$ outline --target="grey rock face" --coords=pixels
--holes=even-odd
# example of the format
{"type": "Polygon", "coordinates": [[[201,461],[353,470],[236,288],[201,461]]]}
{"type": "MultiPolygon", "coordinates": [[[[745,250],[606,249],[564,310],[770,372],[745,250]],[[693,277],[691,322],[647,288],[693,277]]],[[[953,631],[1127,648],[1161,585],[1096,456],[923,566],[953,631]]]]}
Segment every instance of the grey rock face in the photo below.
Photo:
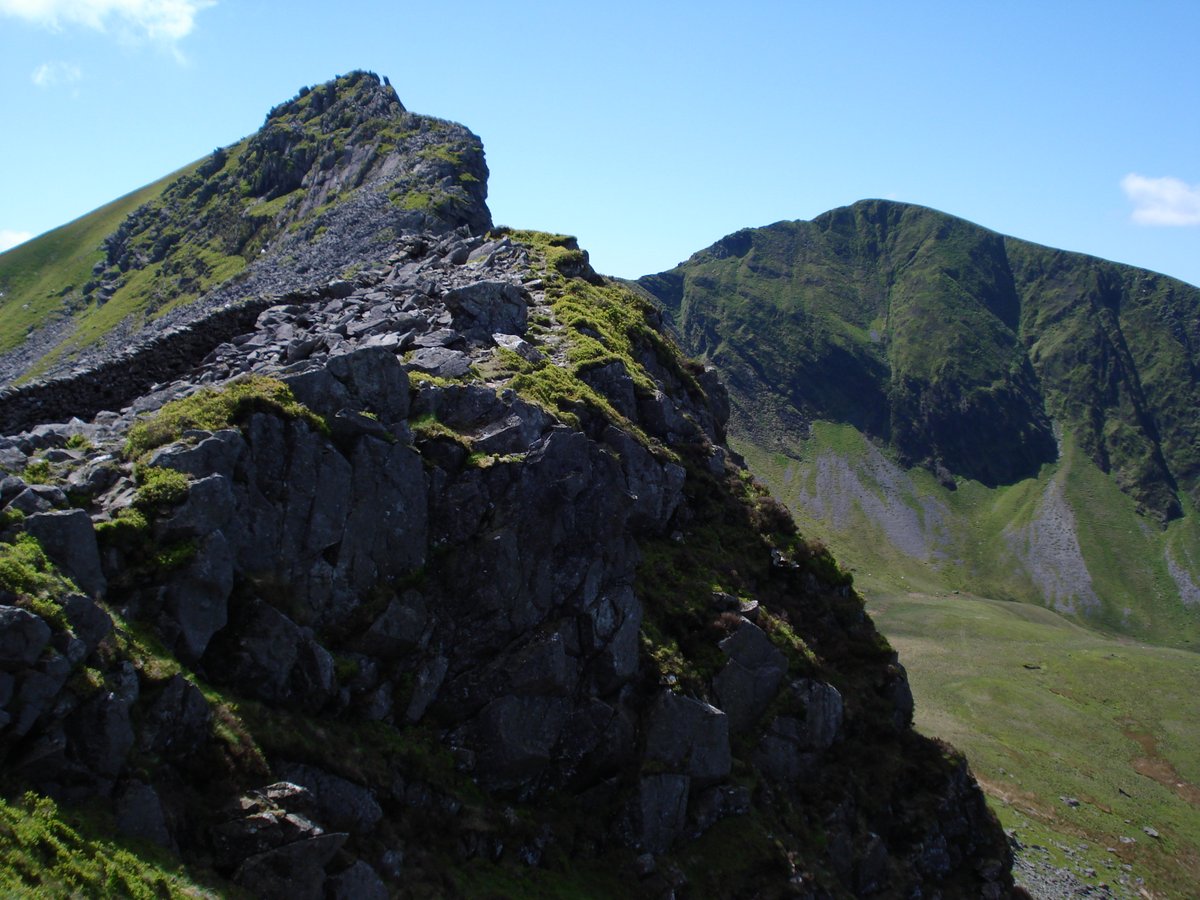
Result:
{"type": "Polygon", "coordinates": [[[198,688],[181,675],[175,675],[169,679],[159,695],[143,714],[139,736],[140,746],[146,751],[171,760],[187,759],[202,747],[208,734],[212,714],[208,702],[198,688]]]}
{"type": "Polygon", "coordinates": [[[150,841],[163,847],[170,848],[173,844],[159,797],[152,787],[140,781],[130,781],[118,791],[115,801],[116,824],[119,831],[127,836],[150,841]]]}
{"type": "Polygon", "coordinates": [[[49,626],[39,617],[19,607],[0,606],[0,668],[10,672],[31,666],[37,661],[50,639],[51,633],[49,626]]]}
{"type": "Polygon", "coordinates": [[[464,352],[443,347],[428,347],[416,351],[406,364],[410,367],[440,378],[458,378],[466,374],[471,364],[469,355],[464,352]]]}
{"type": "Polygon", "coordinates": [[[112,618],[89,598],[78,594],[71,594],[62,601],[64,613],[74,633],[85,645],[89,653],[94,651],[102,640],[111,632],[113,625],[112,618]]]}
{"type": "Polygon", "coordinates": [[[383,348],[370,347],[331,357],[326,371],[345,386],[348,395],[355,408],[378,414],[386,424],[407,418],[409,410],[409,384],[407,374],[393,353],[383,348]]]}
{"type": "Polygon", "coordinates": [[[539,773],[549,762],[567,720],[569,704],[565,698],[509,695],[495,700],[482,711],[479,726],[481,753],[479,764],[481,772],[490,784],[497,789],[513,788],[539,773]]]}
{"type": "Polygon", "coordinates": [[[646,739],[646,759],[663,764],[670,770],[687,775],[700,784],[718,781],[729,774],[732,761],[729,742],[729,724],[726,714],[706,703],[664,691],[650,710],[646,739]]]}
{"type": "Polygon", "coordinates": [[[253,601],[240,616],[237,631],[240,637],[222,643],[215,651],[222,679],[235,683],[259,699],[292,708],[315,712],[331,700],[337,691],[332,657],[299,626],[285,615],[262,601],[253,601]]]}
{"type": "Polygon", "coordinates": [[[314,767],[300,764],[287,764],[278,767],[278,774],[291,783],[308,789],[312,794],[315,804],[317,818],[327,826],[336,830],[359,834],[368,833],[377,825],[384,813],[369,790],[345,779],[314,767]]]}
{"type": "Polygon", "coordinates": [[[129,713],[129,702],[111,693],[102,692],[78,710],[68,721],[68,728],[72,741],[72,749],[82,763],[91,771],[104,778],[113,779],[121,772],[126,758],[134,743],[134,734],[129,713]]]}
{"type": "Polygon", "coordinates": [[[787,670],[787,659],[759,627],[744,618],[735,632],[720,642],[720,646],[730,660],[714,680],[714,689],[722,708],[729,717],[730,728],[736,733],[744,732],[751,728],[763,714],[774,698],[787,670]]]}
{"type": "Polygon", "coordinates": [[[239,430],[224,429],[200,440],[193,446],[183,443],[171,444],[153,451],[147,465],[174,469],[198,479],[213,475],[220,475],[228,478],[232,476],[235,466],[245,449],[245,443],[239,430]]]}
{"type": "Polygon", "coordinates": [[[227,603],[233,587],[234,571],[232,551],[223,533],[215,530],[200,543],[193,561],[169,581],[163,592],[164,636],[173,643],[175,650],[182,659],[194,663],[202,657],[212,638],[227,622],[227,603]]]}
{"type": "Polygon", "coordinates": [[[686,776],[665,774],[640,778],[637,795],[630,812],[636,845],[652,853],[664,853],[682,833],[686,825],[687,806],[689,793],[689,780],[686,776]]]}
{"type": "Polygon", "coordinates": [[[87,595],[102,598],[106,589],[106,581],[102,572],[95,534],[90,517],[83,510],[76,509],[41,513],[29,516],[25,523],[26,530],[37,539],[50,559],[66,572],[87,595]]]}
{"type": "Polygon", "coordinates": [[[483,281],[452,290],[444,296],[444,300],[453,317],[454,327],[472,340],[488,342],[494,332],[518,335],[525,334],[528,312],[528,306],[520,288],[510,283],[483,281]]]}

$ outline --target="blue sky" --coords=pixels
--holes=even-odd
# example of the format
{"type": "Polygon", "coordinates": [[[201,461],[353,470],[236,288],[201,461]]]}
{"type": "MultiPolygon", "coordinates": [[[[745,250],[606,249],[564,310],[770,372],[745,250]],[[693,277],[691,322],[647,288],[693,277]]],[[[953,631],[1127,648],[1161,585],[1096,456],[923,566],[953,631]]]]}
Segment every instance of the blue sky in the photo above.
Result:
{"type": "Polygon", "coordinates": [[[408,109],[460,121],[483,137],[492,174],[489,200],[496,223],[576,234],[600,271],[629,277],[662,270],[737,228],[801,218],[872,196],[929,205],[1013,236],[1152,268],[1200,285],[1200,68],[1194,50],[1200,14],[1198,2],[805,2],[552,2],[256,2],[228,0],[0,0],[0,103],[6,134],[0,142],[0,245],[50,229],[256,130],[270,107],[307,86],[359,67],[388,75],[408,109]]]}

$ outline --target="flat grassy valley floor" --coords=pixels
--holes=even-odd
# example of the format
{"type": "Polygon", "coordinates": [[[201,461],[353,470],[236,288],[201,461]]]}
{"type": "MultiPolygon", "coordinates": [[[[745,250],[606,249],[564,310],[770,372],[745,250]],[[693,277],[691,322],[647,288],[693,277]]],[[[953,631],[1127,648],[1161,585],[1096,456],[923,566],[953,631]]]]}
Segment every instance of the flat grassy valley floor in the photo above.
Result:
{"type": "Polygon", "coordinates": [[[916,725],[923,733],[947,740],[964,752],[1005,828],[1014,830],[1024,849],[1018,854],[1036,864],[1069,869],[1085,884],[1106,884],[1117,897],[1191,898],[1200,890],[1200,654],[1095,634],[1044,608],[956,593],[897,592],[860,577],[858,584],[873,618],[906,663],[916,701],[916,725]]]}

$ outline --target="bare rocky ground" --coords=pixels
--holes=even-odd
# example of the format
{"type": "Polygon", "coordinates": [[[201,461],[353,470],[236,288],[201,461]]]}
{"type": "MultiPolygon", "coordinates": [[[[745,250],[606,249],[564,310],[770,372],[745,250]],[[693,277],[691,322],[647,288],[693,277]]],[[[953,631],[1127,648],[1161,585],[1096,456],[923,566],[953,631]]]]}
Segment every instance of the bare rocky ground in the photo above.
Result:
{"type": "Polygon", "coordinates": [[[1024,888],[1034,900],[1068,900],[1072,898],[1098,898],[1102,900],[1133,900],[1152,896],[1143,890],[1143,880],[1135,874],[1133,867],[1114,858],[1108,867],[1099,871],[1082,861],[1080,855],[1090,849],[1085,845],[1070,846],[1063,844],[1057,848],[1070,862],[1071,868],[1055,865],[1051,858],[1051,849],[1035,844],[1024,845],[1017,834],[1009,833],[1014,852],[1014,879],[1017,885],[1024,888]]]}

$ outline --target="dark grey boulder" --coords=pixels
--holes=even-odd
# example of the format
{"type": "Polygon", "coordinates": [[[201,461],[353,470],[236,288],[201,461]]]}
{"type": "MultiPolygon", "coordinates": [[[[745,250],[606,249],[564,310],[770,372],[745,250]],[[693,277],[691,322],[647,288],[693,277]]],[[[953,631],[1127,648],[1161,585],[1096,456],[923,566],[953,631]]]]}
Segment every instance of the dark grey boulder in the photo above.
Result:
{"type": "Polygon", "coordinates": [[[113,625],[111,617],[90,598],[80,594],[70,594],[62,600],[63,611],[74,633],[85,645],[89,653],[94,651],[102,640],[112,631],[113,625]]]}
{"type": "Polygon", "coordinates": [[[600,692],[607,693],[626,683],[637,674],[639,662],[639,636],[643,613],[642,607],[631,587],[622,585],[600,595],[582,620],[584,638],[590,649],[597,651],[591,667],[600,692]]]}
{"type": "Polygon", "coordinates": [[[193,445],[187,442],[177,442],[155,450],[147,461],[147,465],[171,468],[197,478],[216,474],[232,477],[236,465],[246,447],[240,431],[235,429],[223,429],[201,439],[193,445]]]}
{"type": "Polygon", "coordinates": [[[643,777],[639,780],[637,795],[633,800],[630,812],[634,845],[656,854],[666,852],[686,827],[687,807],[689,792],[689,779],[683,775],[662,774],[643,777]]]}
{"type": "Polygon", "coordinates": [[[142,750],[172,760],[187,759],[201,749],[208,738],[212,712],[207,700],[197,687],[180,674],[171,677],[141,717],[138,739],[142,750]]]}
{"type": "Polygon", "coordinates": [[[221,869],[233,869],[246,859],[284,845],[304,841],[323,834],[323,829],[312,820],[317,805],[309,789],[287,782],[276,782],[241,796],[226,808],[224,820],[211,827],[209,834],[214,853],[214,864],[221,869]]]}
{"type": "Polygon", "coordinates": [[[246,859],[233,875],[233,880],[262,900],[324,900],[326,875],[324,867],[329,863],[349,837],[343,833],[326,833],[269,850],[246,859]]]}
{"type": "Polygon", "coordinates": [[[282,379],[292,391],[298,401],[318,414],[326,417],[334,415],[338,410],[352,406],[354,402],[350,390],[325,367],[315,367],[304,371],[287,374],[282,379]]]}
{"type": "Polygon", "coordinates": [[[0,669],[15,671],[31,666],[37,661],[50,639],[51,629],[40,617],[21,608],[10,606],[0,606],[0,669]]]}
{"type": "Polygon", "coordinates": [[[87,462],[70,473],[67,479],[67,484],[72,494],[79,494],[90,498],[94,497],[112,485],[119,478],[120,470],[110,456],[103,456],[97,459],[87,462]]]}
{"type": "Polygon", "coordinates": [[[439,652],[424,662],[417,672],[410,701],[405,713],[405,719],[410,723],[417,723],[436,699],[447,673],[449,663],[447,657],[439,652]]]}
{"type": "Polygon", "coordinates": [[[134,744],[134,735],[127,702],[111,692],[102,692],[81,707],[67,719],[67,732],[70,740],[69,749],[71,755],[99,778],[112,779],[119,775],[134,744]]]}
{"type": "Polygon", "coordinates": [[[550,762],[568,716],[569,704],[564,698],[539,696],[527,697],[508,695],[494,701],[484,708],[479,717],[478,771],[483,781],[496,789],[518,788],[529,779],[534,778],[550,762]]]}
{"type": "Polygon", "coordinates": [[[316,818],[324,825],[335,830],[359,834],[368,833],[378,824],[384,814],[381,807],[367,788],[318,768],[297,763],[277,766],[277,774],[289,782],[307,788],[313,796],[316,807],[316,818]]]}
{"type": "Polygon", "coordinates": [[[787,671],[787,658],[770,640],[764,632],[749,620],[742,619],[735,632],[721,641],[719,646],[730,659],[714,680],[713,687],[721,707],[729,718],[730,729],[735,733],[742,733],[750,729],[764,713],[774,698],[787,671]]]}
{"type": "Polygon", "coordinates": [[[746,814],[750,810],[752,803],[751,793],[748,787],[732,785],[717,785],[706,790],[696,797],[693,804],[692,825],[693,832],[698,835],[705,832],[720,820],[730,816],[746,814]]]}
{"type": "Polygon", "coordinates": [[[791,683],[791,691],[804,710],[803,728],[798,737],[798,743],[803,749],[818,750],[826,749],[839,739],[844,715],[844,705],[840,692],[830,684],[813,679],[799,679],[791,683]]]}
{"type": "Polygon", "coordinates": [[[663,691],[650,709],[647,729],[645,757],[648,761],[660,764],[670,771],[688,775],[700,783],[713,783],[728,776],[732,762],[729,740],[729,723],[725,713],[702,701],[663,691]]]}
{"type": "Polygon", "coordinates": [[[425,600],[421,594],[414,590],[407,590],[399,597],[392,599],[384,611],[371,625],[358,641],[362,652],[385,659],[393,658],[417,646],[424,632],[428,616],[425,600]]]}
{"type": "Polygon", "coordinates": [[[10,704],[10,711],[13,720],[10,724],[15,736],[25,736],[51,707],[57,699],[71,671],[71,665],[65,657],[51,651],[38,661],[36,668],[26,671],[20,675],[16,696],[10,704]]]}
{"type": "Polygon", "coordinates": [[[897,731],[902,731],[911,726],[915,707],[914,699],[904,666],[898,662],[894,662],[889,668],[891,676],[884,687],[884,693],[891,701],[893,705],[893,711],[892,722],[897,731]]]}
{"type": "Polygon", "coordinates": [[[637,401],[633,381],[624,362],[620,360],[614,360],[601,366],[594,366],[580,372],[579,377],[608,400],[621,415],[631,420],[636,420],[638,413],[637,401]]]}
{"type": "Polygon", "coordinates": [[[310,712],[317,712],[336,694],[336,679],[331,655],[310,637],[307,632],[285,615],[265,602],[253,600],[239,616],[234,631],[238,636],[214,643],[206,662],[220,679],[259,699],[310,712]]]}
{"type": "Polygon", "coordinates": [[[471,364],[471,358],[467,353],[442,347],[430,347],[417,350],[407,361],[406,365],[410,368],[426,372],[431,375],[444,378],[459,378],[467,373],[471,364]]]}
{"type": "Polygon", "coordinates": [[[633,504],[629,519],[630,526],[638,531],[656,531],[665,527],[680,503],[686,472],[679,464],[659,462],[632,434],[609,425],[602,435],[604,443],[618,453],[627,492],[633,504]]]}
{"type": "Polygon", "coordinates": [[[411,447],[367,438],[358,442],[351,457],[352,475],[346,497],[339,498],[343,504],[350,500],[350,507],[341,532],[337,567],[353,590],[363,592],[411,573],[425,564],[428,509],[426,478],[420,455],[411,447]]]}
{"type": "Polygon", "coordinates": [[[325,885],[327,900],[387,900],[389,895],[386,886],[374,868],[362,860],[357,860],[354,864],[344,871],[328,878],[325,885]]]}
{"type": "Polygon", "coordinates": [[[508,334],[523,335],[526,331],[528,312],[528,305],[521,289],[506,282],[485,281],[448,291],[442,299],[454,317],[454,327],[464,333],[468,338],[486,343],[493,333],[500,332],[508,334]]]}
{"type": "Polygon", "coordinates": [[[228,618],[228,601],[234,584],[234,564],[232,550],[222,531],[214,531],[200,542],[193,560],[183,569],[172,577],[163,590],[163,633],[182,659],[194,665],[203,656],[214,634],[226,625],[228,618]]]}
{"type": "Polygon", "coordinates": [[[126,783],[119,788],[115,798],[115,814],[117,830],[127,836],[148,841],[169,848],[173,846],[173,842],[159,796],[152,786],[135,780],[126,783]]]}
{"type": "Polygon", "coordinates": [[[68,505],[67,497],[61,489],[49,485],[35,484],[29,486],[10,501],[9,506],[22,512],[27,516],[64,508],[68,505]]]}
{"type": "Polygon", "coordinates": [[[234,513],[235,502],[231,479],[225,475],[213,474],[190,482],[186,500],[172,511],[170,515],[155,524],[155,534],[163,541],[202,538],[226,527],[234,513]]]}
{"type": "MultiPolygon", "coordinates": [[[[5,475],[0,480],[0,506],[5,506],[25,490],[28,486],[24,480],[17,475],[5,475]]],[[[21,460],[21,465],[24,466],[24,458],[22,455],[21,460]]]]}
{"type": "Polygon", "coordinates": [[[327,365],[329,373],[343,384],[360,409],[376,413],[382,422],[391,423],[406,419],[409,409],[409,385],[407,373],[392,352],[384,348],[370,347],[331,357],[327,365]]]}
{"type": "Polygon", "coordinates": [[[29,516],[25,523],[26,530],[37,539],[50,559],[71,578],[89,596],[102,597],[106,589],[106,581],[102,572],[94,529],[90,518],[85,511],[77,509],[41,513],[29,516]]]}

